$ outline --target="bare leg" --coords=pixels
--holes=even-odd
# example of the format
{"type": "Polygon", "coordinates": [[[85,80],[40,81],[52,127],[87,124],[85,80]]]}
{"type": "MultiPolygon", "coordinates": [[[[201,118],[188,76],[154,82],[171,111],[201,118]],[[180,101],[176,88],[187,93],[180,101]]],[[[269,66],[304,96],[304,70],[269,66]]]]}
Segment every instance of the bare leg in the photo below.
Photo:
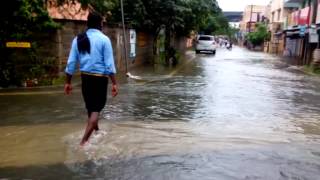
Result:
{"type": "Polygon", "coordinates": [[[92,133],[98,126],[98,124],[99,112],[92,112],[89,119],[88,120],[87,126],[84,134],[80,144],[82,146],[87,142],[90,137],[92,133]]]}
{"type": "MultiPolygon", "coordinates": [[[[95,131],[99,131],[99,129],[98,122],[94,128],[95,131]]],[[[90,119],[92,112],[89,112],[88,110],[88,118],[90,119]]]]}
{"type": "Polygon", "coordinates": [[[95,131],[99,131],[100,130],[98,124],[98,122],[94,128],[95,131]]]}

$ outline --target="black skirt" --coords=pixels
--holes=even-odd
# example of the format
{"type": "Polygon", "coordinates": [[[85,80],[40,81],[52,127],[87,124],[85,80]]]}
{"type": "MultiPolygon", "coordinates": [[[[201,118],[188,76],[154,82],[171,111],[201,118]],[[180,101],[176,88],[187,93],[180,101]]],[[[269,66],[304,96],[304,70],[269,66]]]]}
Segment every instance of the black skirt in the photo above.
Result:
{"type": "Polygon", "coordinates": [[[97,112],[101,112],[101,111],[104,107],[106,103],[107,97],[108,77],[100,76],[98,76],[83,74],[81,75],[82,83],[82,92],[85,103],[86,108],[88,112],[88,113],[97,112]]]}

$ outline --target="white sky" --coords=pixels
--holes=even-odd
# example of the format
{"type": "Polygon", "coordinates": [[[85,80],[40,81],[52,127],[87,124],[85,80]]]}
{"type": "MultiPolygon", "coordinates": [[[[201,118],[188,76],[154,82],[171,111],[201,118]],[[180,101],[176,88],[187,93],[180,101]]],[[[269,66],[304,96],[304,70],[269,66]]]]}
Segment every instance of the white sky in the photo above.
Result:
{"type": "Polygon", "coordinates": [[[220,7],[223,11],[243,11],[245,7],[245,6],[253,4],[254,5],[266,5],[271,1],[269,0],[217,0],[220,7]]]}

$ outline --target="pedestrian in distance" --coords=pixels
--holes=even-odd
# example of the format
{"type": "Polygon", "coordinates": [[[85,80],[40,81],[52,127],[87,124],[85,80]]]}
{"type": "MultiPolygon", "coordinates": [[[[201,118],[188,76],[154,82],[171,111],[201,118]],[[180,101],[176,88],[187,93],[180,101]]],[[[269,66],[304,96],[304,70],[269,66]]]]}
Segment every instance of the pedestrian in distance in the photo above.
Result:
{"type": "Polygon", "coordinates": [[[66,80],[64,88],[65,95],[70,95],[72,91],[71,79],[76,70],[77,64],[81,66],[80,67],[82,86],[82,94],[88,114],[88,120],[85,132],[80,143],[81,146],[85,145],[88,141],[92,133],[99,130],[98,119],[99,121],[99,114],[106,104],[107,96],[108,79],[110,79],[112,83],[112,96],[114,97],[118,95],[118,90],[115,75],[116,71],[113,54],[112,45],[110,39],[102,33],[103,21],[103,17],[99,14],[95,12],[90,12],[88,16],[87,25],[87,30],[73,39],[67,65],[65,70],[66,74],[66,80]]]}
{"type": "Polygon", "coordinates": [[[233,43],[231,42],[233,41],[230,41],[227,47],[228,50],[232,50],[233,43]]]}

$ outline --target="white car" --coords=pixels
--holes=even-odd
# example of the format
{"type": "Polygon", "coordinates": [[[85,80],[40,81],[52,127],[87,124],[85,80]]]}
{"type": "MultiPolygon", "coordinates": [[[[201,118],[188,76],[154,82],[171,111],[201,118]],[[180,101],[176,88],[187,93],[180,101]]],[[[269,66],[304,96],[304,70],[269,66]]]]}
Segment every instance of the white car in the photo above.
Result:
{"type": "Polygon", "coordinates": [[[197,37],[196,46],[195,45],[196,52],[197,54],[201,52],[202,51],[208,51],[213,53],[214,55],[216,52],[216,44],[214,36],[208,35],[200,35],[197,37]]]}

